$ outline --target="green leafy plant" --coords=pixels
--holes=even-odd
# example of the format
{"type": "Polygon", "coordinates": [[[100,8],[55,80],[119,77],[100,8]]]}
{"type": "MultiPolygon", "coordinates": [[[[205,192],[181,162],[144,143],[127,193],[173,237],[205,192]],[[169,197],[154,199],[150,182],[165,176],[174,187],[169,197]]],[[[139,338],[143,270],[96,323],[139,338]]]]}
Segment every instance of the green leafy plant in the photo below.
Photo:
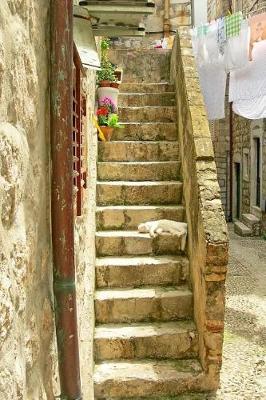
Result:
{"type": "Polygon", "coordinates": [[[107,81],[114,82],[116,81],[115,73],[115,66],[109,61],[108,56],[108,51],[110,47],[110,40],[108,39],[102,39],[101,42],[101,68],[97,73],[97,83],[98,83],[105,80],[107,81]]]}
{"type": "Polygon", "coordinates": [[[124,128],[124,126],[119,123],[119,118],[117,114],[109,114],[107,122],[107,126],[114,128],[124,128]]]}

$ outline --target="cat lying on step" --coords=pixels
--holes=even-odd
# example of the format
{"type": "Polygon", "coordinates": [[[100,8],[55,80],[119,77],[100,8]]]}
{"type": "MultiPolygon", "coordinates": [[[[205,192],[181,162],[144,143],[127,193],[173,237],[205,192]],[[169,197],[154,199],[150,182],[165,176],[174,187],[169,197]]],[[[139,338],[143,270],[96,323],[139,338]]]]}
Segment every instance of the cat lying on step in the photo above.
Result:
{"type": "Polygon", "coordinates": [[[185,250],[187,234],[187,223],[173,221],[171,220],[162,219],[162,220],[153,221],[149,221],[144,223],[141,223],[138,227],[138,231],[142,233],[149,233],[151,237],[155,237],[159,235],[168,234],[174,235],[178,237],[181,237],[181,250],[183,251],[185,250]]]}

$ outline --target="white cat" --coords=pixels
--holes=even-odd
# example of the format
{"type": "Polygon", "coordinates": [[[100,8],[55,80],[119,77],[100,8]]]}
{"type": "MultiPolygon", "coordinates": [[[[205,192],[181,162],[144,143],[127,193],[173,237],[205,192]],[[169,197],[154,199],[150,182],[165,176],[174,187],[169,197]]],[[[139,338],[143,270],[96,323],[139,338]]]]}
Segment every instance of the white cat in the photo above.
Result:
{"type": "Polygon", "coordinates": [[[159,235],[167,234],[176,235],[177,237],[181,237],[181,250],[183,251],[185,250],[187,234],[187,223],[180,222],[169,220],[164,219],[162,220],[152,221],[148,221],[144,223],[141,223],[138,227],[138,231],[142,233],[149,233],[151,237],[155,237],[159,235]]]}

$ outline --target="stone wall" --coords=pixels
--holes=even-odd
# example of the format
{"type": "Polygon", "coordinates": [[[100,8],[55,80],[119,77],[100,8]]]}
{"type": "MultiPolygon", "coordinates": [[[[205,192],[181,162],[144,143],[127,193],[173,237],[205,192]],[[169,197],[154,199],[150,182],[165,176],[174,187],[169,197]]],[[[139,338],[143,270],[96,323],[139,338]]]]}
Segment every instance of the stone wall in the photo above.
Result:
{"type": "Polygon", "coordinates": [[[36,400],[53,399],[53,383],[55,354],[53,349],[54,339],[52,280],[52,262],[50,230],[49,118],[49,90],[48,83],[49,53],[49,3],[45,0],[2,0],[0,8],[0,214],[0,380],[0,398],[7,400],[36,400]]]}
{"type": "MultiPolygon", "coordinates": [[[[169,0],[170,6],[169,10],[170,22],[170,30],[177,30],[179,26],[191,26],[191,0],[169,0]]],[[[146,28],[147,32],[154,32],[163,31],[164,11],[164,6],[165,0],[155,0],[156,9],[154,15],[148,17],[146,21],[145,20],[146,28]]]]}
{"type": "MultiPolygon", "coordinates": [[[[252,138],[251,121],[241,117],[233,113],[232,123],[233,141],[233,171],[236,163],[240,163],[241,182],[240,195],[240,213],[248,213],[252,212],[252,166],[251,162],[252,148],[252,138]]],[[[226,118],[210,124],[210,128],[213,140],[219,182],[221,189],[223,206],[227,216],[230,216],[229,197],[230,199],[230,170],[228,157],[229,155],[230,126],[229,117],[229,106],[226,95],[226,118]],[[225,169],[225,164],[228,167],[225,169]]],[[[216,18],[221,15],[226,15],[230,5],[228,1],[216,0],[208,0],[208,16],[209,20],[216,18]]],[[[251,8],[254,4],[254,0],[236,0],[232,2],[232,11],[235,12],[241,10],[245,16],[250,13],[251,8]]],[[[266,0],[259,0],[252,9],[251,14],[266,11],[266,0]]],[[[233,201],[232,217],[236,220],[236,190],[235,175],[233,172],[233,201]]],[[[263,134],[261,134],[262,152],[263,165],[262,170],[262,182],[265,175],[265,148],[266,144],[263,141],[263,134]]],[[[262,211],[265,211],[264,206],[265,192],[262,188],[262,211]]],[[[265,134],[263,126],[260,127],[261,131],[265,134]]]]}
{"type": "MultiPolygon", "coordinates": [[[[57,371],[57,358],[53,310],[53,294],[52,281],[53,277],[50,214],[50,158],[49,83],[48,79],[49,63],[49,2],[45,0],[2,0],[0,8],[0,216],[0,398],[7,400],[52,400],[60,394],[57,371]]],[[[95,71],[88,71],[83,83],[87,98],[87,121],[86,128],[88,147],[88,185],[82,217],[78,217],[75,222],[75,233],[78,311],[82,388],[84,399],[93,399],[93,387],[92,378],[93,362],[92,347],[94,323],[93,299],[94,285],[94,268],[95,248],[94,244],[95,224],[94,220],[96,169],[97,137],[90,118],[94,110],[95,71]]]]}
{"type": "Polygon", "coordinates": [[[181,40],[177,37],[172,56],[172,78],[176,86],[178,132],[184,184],[184,198],[188,228],[188,252],[190,264],[190,273],[194,299],[194,316],[199,335],[200,351],[200,359],[205,371],[205,389],[209,390],[216,389],[219,384],[219,373],[221,365],[224,322],[224,305],[225,297],[224,288],[228,259],[228,244],[227,229],[221,203],[212,143],[204,104],[200,89],[199,80],[196,70],[195,60],[192,54],[191,44],[188,32],[185,30],[181,32],[181,40]]]}

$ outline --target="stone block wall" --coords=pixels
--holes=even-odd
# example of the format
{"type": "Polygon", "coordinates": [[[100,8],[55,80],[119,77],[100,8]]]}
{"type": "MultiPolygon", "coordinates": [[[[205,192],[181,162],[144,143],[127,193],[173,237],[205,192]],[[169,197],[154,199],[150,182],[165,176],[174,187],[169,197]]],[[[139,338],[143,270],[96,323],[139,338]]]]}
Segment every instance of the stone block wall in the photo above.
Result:
{"type": "MultiPolygon", "coordinates": [[[[170,25],[170,30],[176,30],[180,26],[191,26],[191,0],[169,0],[170,9],[169,7],[170,25]]],[[[165,0],[155,0],[156,9],[154,15],[148,17],[146,21],[145,20],[147,32],[152,32],[163,31],[164,10],[164,6],[165,0]]]]}
{"type": "Polygon", "coordinates": [[[200,359],[205,371],[205,390],[215,390],[219,384],[219,373],[221,365],[224,322],[224,306],[225,296],[224,289],[228,258],[228,244],[227,229],[222,207],[212,144],[205,108],[200,88],[199,81],[188,32],[180,29],[180,40],[177,36],[172,56],[171,69],[172,79],[176,86],[178,132],[184,184],[184,199],[188,229],[188,252],[190,264],[190,273],[194,299],[194,316],[199,335],[200,351],[200,359]]]}
{"type": "MultiPolygon", "coordinates": [[[[54,322],[53,303],[53,275],[50,216],[50,154],[49,63],[50,31],[49,4],[48,0],[2,0],[0,8],[0,260],[0,400],[53,400],[60,392],[57,370],[57,357],[54,322]]],[[[94,111],[95,71],[88,71],[83,83],[87,98],[87,112],[88,188],[82,217],[78,217],[75,222],[75,230],[78,312],[82,389],[85,399],[93,399],[92,371],[93,367],[92,345],[94,324],[93,298],[94,286],[95,231],[94,220],[96,170],[97,136],[90,117],[94,111]]]]}
{"type": "MultiPolygon", "coordinates": [[[[240,163],[241,177],[241,191],[240,196],[241,207],[240,213],[250,213],[252,210],[252,167],[251,163],[252,145],[253,138],[252,137],[251,121],[241,117],[233,113],[232,123],[233,139],[233,169],[236,162],[240,163]],[[248,160],[248,165],[245,164],[248,160]]],[[[230,130],[229,121],[229,106],[226,95],[226,118],[210,124],[210,128],[213,140],[219,182],[221,189],[222,202],[226,215],[230,215],[229,203],[230,191],[229,154],[229,135],[230,130]],[[227,161],[227,167],[225,171],[225,167],[227,161]]],[[[232,3],[232,12],[242,11],[244,15],[248,15],[251,9],[251,14],[266,11],[266,0],[260,0],[254,5],[254,0],[234,0],[232,3]]],[[[219,17],[221,15],[226,15],[230,7],[231,2],[219,0],[208,0],[208,16],[209,20],[219,17]]],[[[235,178],[233,178],[233,205],[232,216],[236,219],[236,197],[235,178]]],[[[262,173],[262,182],[265,175],[265,145],[262,139],[262,158],[263,162],[262,173]]],[[[265,192],[262,188],[262,197],[264,202],[265,196],[265,192]]],[[[264,206],[262,201],[262,212],[264,206]]],[[[265,133],[262,128],[260,129],[265,133]]]]}
{"type": "Polygon", "coordinates": [[[50,229],[49,109],[49,89],[48,82],[49,60],[49,2],[42,0],[36,2],[32,0],[2,0],[0,8],[0,212],[1,216],[0,223],[0,398],[7,400],[45,400],[54,398],[54,391],[58,389],[53,386],[54,371],[56,364],[54,345],[53,297],[52,292],[52,261],[50,229]]]}

